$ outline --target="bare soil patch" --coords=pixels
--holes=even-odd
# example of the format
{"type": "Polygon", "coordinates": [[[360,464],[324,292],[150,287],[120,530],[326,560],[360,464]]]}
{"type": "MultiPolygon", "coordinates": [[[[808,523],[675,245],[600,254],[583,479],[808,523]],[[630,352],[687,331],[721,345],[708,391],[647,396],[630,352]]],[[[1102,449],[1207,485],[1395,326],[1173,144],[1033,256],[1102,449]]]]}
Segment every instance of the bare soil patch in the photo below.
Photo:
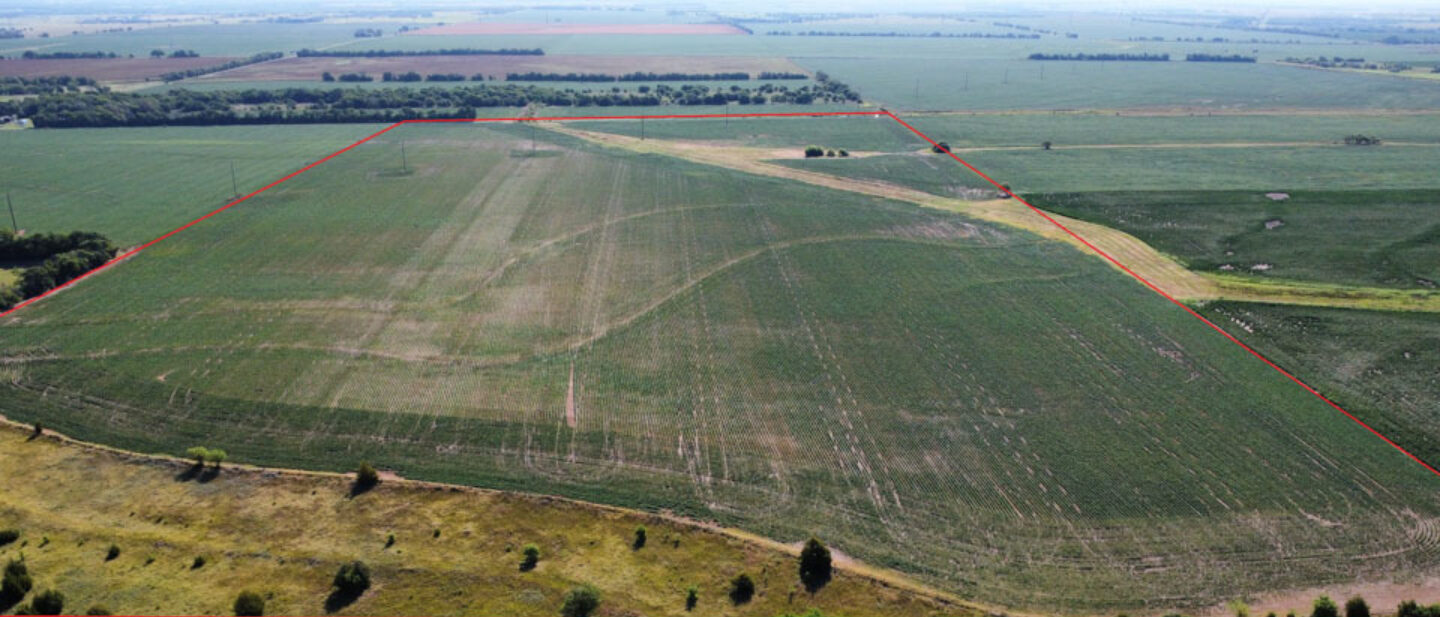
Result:
{"type": "Polygon", "coordinates": [[[502,79],[506,73],[514,72],[623,74],[633,72],[683,72],[692,73],[747,72],[754,74],[767,71],[805,73],[804,69],[782,57],[670,56],[560,55],[550,56],[453,55],[361,58],[347,57],[296,57],[245,66],[199,78],[205,81],[258,81],[319,80],[324,72],[336,74],[362,72],[378,77],[385,72],[403,73],[413,71],[423,74],[450,73],[470,76],[478,73],[502,79]]]}
{"type": "Polygon", "coordinates": [[[0,76],[9,77],[78,76],[89,77],[98,81],[124,81],[156,78],[165,73],[220,65],[236,59],[228,57],[165,58],[144,58],[62,59],[0,59],[0,76]]]}
{"type": "Polygon", "coordinates": [[[728,24],[563,24],[477,22],[446,25],[410,31],[407,35],[552,35],[567,34],[590,35],[744,35],[745,31],[728,24]]]}

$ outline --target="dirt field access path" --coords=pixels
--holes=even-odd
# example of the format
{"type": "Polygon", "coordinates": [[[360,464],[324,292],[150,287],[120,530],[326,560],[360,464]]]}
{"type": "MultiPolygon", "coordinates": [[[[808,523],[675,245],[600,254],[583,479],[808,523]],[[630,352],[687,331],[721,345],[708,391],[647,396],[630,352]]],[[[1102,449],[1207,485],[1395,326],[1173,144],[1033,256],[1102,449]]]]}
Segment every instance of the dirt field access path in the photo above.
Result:
{"type": "MultiPolygon", "coordinates": [[[[1284,282],[1255,282],[1199,273],[1189,269],[1135,237],[1116,229],[1051,213],[1050,216],[1177,299],[1192,302],[1230,300],[1349,308],[1440,312],[1440,294],[1393,289],[1284,282]]],[[[556,123],[541,125],[550,130],[608,146],[675,157],[759,175],[783,178],[838,190],[859,193],[954,212],[1030,232],[1075,246],[1088,254],[1095,255],[1074,238],[1014,199],[998,199],[978,201],[954,199],[879,181],[854,179],[768,163],[774,149],[692,144],[681,141],[638,138],[576,129],[556,123]]],[[[959,168],[955,173],[970,173],[959,168]]]]}

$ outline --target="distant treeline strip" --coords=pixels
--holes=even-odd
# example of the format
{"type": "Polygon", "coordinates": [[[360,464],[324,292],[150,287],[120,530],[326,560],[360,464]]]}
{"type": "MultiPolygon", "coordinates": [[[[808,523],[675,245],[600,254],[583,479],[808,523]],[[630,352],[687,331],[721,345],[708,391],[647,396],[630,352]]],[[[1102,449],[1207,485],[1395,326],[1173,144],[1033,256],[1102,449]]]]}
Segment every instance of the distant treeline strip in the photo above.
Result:
{"type": "Polygon", "coordinates": [[[56,52],[44,53],[32,51],[25,51],[21,56],[22,59],[32,60],[65,59],[101,59],[116,58],[121,57],[113,52],[56,52]]]}
{"type": "Polygon", "coordinates": [[[1195,53],[1187,54],[1185,60],[1188,62],[1222,62],[1245,63],[1255,63],[1257,58],[1238,54],[1226,55],[1195,53]]]}
{"type": "Polygon", "coordinates": [[[1028,56],[1028,60],[1063,61],[1102,61],[1167,62],[1171,59],[1169,54],[1151,54],[1147,53],[1135,54],[1114,54],[1110,53],[1090,54],[1083,53],[1069,54],[1056,54],[1034,53],[1028,56]]]}
{"type": "Polygon", "coordinates": [[[454,87],[357,89],[222,90],[205,92],[181,89],[151,94],[122,93],[107,91],[55,94],[13,101],[0,101],[0,115],[17,115],[31,119],[36,127],[44,128],[368,122],[391,122],[414,118],[475,118],[479,107],[522,107],[534,104],[581,107],[739,104],[744,105],[838,103],[860,103],[861,97],[847,85],[817,73],[816,82],[792,89],[785,85],[765,84],[748,88],[687,84],[677,88],[662,84],[652,88],[643,85],[635,92],[558,89],[510,84],[454,87]]]}
{"type": "Polygon", "coordinates": [[[39,264],[24,268],[17,285],[0,287],[0,310],[6,310],[26,299],[38,296],[108,262],[116,253],[116,247],[105,237],[97,233],[76,231],[66,235],[42,233],[17,237],[11,230],[0,230],[0,262],[32,262],[42,260],[39,264]]]}
{"type": "Polygon", "coordinates": [[[27,77],[0,77],[0,95],[15,95],[50,94],[71,91],[78,91],[83,87],[98,87],[97,82],[87,77],[57,76],[27,77]]]}
{"type": "MultiPolygon", "coordinates": [[[[525,73],[506,73],[506,81],[547,81],[570,82],[640,82],[663,81],[748,81],[752,79],[752,74],[745,72],[690,73],[658,73],[636,72],[619,75],[592,73],[551,73],[527,72],[525,73]]],[[[755,78],[761,80],[804,80],[810,77],[803,73],[775,72],[761,72],[755,78]]]]}
{"type": "Polygon", "coordinates": [[[284,57],[284,52],[262,52],[254,55],[247,59],[240,59],[213,66],[165,73],[160,76],[163,81],[170,82],[231,69],[252,64],[274,60],[284,57]]]}
{"type": "Polygon", "coordinates": [[[541,56],[545,55],[543,50],[539,48],[529,49],[485,49],[457,48],[455,49],[418,50],[363,50],[359,51],[343,50],[322,50],[302,49],[297,52],[297,57],[363,57],[367,58],[390,57],[467,55],[500,55],[541,56]]]}
{"type": "Polygon", "coordinates": [[[964,33],[946,33],[936,32],[924,33],[891,31],[887,32],[813,31],[794,32],[786,31],[770,31],[765,34],[769,36],[806,36],[829,37],[873,37],[896,38],[968,38],[991,39],[1041,39],[1041,34],[995,33],[976,32],[964,33]]]}

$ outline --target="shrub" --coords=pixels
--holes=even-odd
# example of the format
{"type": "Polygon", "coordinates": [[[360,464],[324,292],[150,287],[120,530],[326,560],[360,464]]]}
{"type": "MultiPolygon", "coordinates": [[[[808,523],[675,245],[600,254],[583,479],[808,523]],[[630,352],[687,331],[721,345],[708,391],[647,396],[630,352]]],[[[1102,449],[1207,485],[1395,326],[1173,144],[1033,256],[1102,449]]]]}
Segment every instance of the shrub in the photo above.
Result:
{"type": "Polygon", "coordinates": [[[688,588],[685,603],[685,611],[692,611],[698,603],[698,588],[692,585],[688,588]]]}
{"type": "Polygon", "coordinates": [[[947,153],[950,152],[950,146],[945,142],[938,142],[936,145],[932,146],[932,152],[939,154],[947,153]]]}
{"type": "Polygon", "coordinates": [[[633,548],[637,550],[645,546],[647,539],[647,530],[644,525],[640,525],[635,530],[633,545],[633,548]]]}
{"type": "Polygon", "coordinates": [[[540,556],[540,549],[534,544],[529,544],[524,547],[523,552],[524,558],[520,566],[521,571],[528,571],[532,570],[537,566],[540,556]]]}
{"type": "Polygon", "coordinates": [[[1339,617],[1338,607],[1335,602],[1327,596],[1323,595],[1315,599],[1312,612],[1311,617],[1339,617]]]}
{"type": "Polygon", "coordinates": [[[817,146],[810,146],[804,149],[804,154],[806,158],[811,158],[822,157],[824,154],[824,150],[817,146]]]}
{"type": "Polygon", "coordinates": [[[101,605],[93,605],[87,609],[85,615],[90,616],[108,616],[113,614],[108,608],[101,605]]]}
{"type": "Polygon", "coordinates": [[[359,493],[373,488],[381,482],[377,471],[369,462],[361,462],[357,469],[356,474],[355,487],[359,493]]]}
{"type": "Polygon", "coordinates": [[[849,150],[842,149],[838,151],[839,156],[843,158],[845,157],[849,157],[850,155],[848,151],[849,150]]]}
{"type": "Polygon", "coordinates": [[[0,578],[0,600],[17,602],[27,594],[33,588],[33,581],[24,562],[11,559],[4,569],[3,578],[0,578]]]}
{"type": "Polygon", "coordinates": [[[600,592],[592,586],[588,585],[572,588],[566,595],[562,604],[561,613],[564,617],[589,617],[598,607],[600,603],[600,592]]]}
{"type": "Polygon", "coordinates": [[[255,592],[246,590],[240,593],[237,597],[233,606],[234,612],[237,617],[259,617],[264,614],[265,602],[264,597],[255,592]]]}
{"type": "Polygon", "coordinates": [[[364,592],[370,585],[370,571],[367,565],[358,560],[351,563],[342,565],[337,572],[332,585],[343,593],[357,595],[364,592]]]}
{"type": "Polygon", "coordinates": [[[1052,146],[1052,142],[1048,141],[1044,141],[1041,145],[1044,150],[1051,150],[1052,146]]]}
{"type": "Polygon", "coordinates": [[[42,435],[44,430],[42,423],[38,422],[33,423],[33,428],[32,437],[38,437],[42,435]]]}
{"type": "Polygon", "coordinates": [[[755,590],[755,586],[753,581],[747,573],[742,573],[732,579],[729,592],[729,596],[733,603],[737,605],[749,602],[753,597],[755,590]]]}
{"type": "Polygon", "coordinates": [[[829,549],[816,538],[811,537],[806,543],[800,554],[799,563],[799,573],[801,581],[809,591],[814,592],[829,582],[832,576],[832,559],[829,549]]]}
{"type": "Polygon", "coordinates": [[[117,558],[121,553],[121,549],[117,545],[111,544],[107,550],[105,561],[111,561],[117,558]]]}
{"type": "Polygon", "coordinates": [[[1345,617],[1370,617],[1370,610],[1365,600],[1359,596],[1354,596],[1347,601],[1345,605],[1345,617]]]}
{"type": "Polygon", "coordinates": [[[37,615],[58,615],[62,614],[64,605],[64,597],[62,593],[54,590],[46,590],[38,593],[31,601],[30,606],[32,612],[37,615]]]}
{"type": "Polygon", "coordinates": [[[228,455],[223,449],[211,449],[207,451],[204,461],[212,463],[217,470],[223,462],[227,459],[228,455]]]}
{"type": "Polygon", "coordinates": [[[826,157],[830,157],[832,158],[836,156],[836,152],[833,150],[827,150],[825,155],[826,157]]]}
{"type": "Polygon", "coordinates": [[[207,561],[203,555],[195,557],[192,563],[191,570],[203,568],[206,565],[207,561]]]}
{"type": "Polygon", "coordinates": [[[387,549],[391,547],[395,544],[396,540],[395,535],[392,533],[388,534],[385,546],[387,549]]]}
{"type": "Polygon", "coordinates": [[[15,529],[7,529],[3,530],[0,530],[0,546],[7,545],[16,541],[20,537],[20,532],[15,529]]]}
{"type": "Polygon", "coordinates": [[[209,449],[201,446],[190,447],[185,451],[186,457],[194,460],[197,466],[203,465],[209,455],[209,449]]]}

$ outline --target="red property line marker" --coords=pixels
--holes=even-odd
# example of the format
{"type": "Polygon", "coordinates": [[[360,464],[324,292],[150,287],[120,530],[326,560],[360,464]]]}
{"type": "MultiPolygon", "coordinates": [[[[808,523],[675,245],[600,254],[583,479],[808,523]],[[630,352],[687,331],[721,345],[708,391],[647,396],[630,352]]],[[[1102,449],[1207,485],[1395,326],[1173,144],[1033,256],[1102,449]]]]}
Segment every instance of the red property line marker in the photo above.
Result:
{"type": "MultiPolygon", "coordinates": [[[[75,278],[40,295],[22,302],[0,314],[2,318],[110,267],[168,238],[340,155],[401,125],[412,123],[484,123],[648,119],[700,119],[867,116],[873,117],[888,116],[936,148],[938,143],[890,111],[882,109],[877,112],[864,111],[713,114],[527,117],[456,119],[411,119],[399,121],[353,143],[142,245],[138,246],[75,278]]],[[[1440,471],[1390,439],[1188,306],[1181,302],[1110,255],[953,153],[946,150],[947,155],[1009,196],[1025,206],[1156,293],[1162,296],[1362,427],[1435,475],[1440,476],[1440,471]]]]}
{"type": "MultiPolygon", "coordinates": [[[[965,167],[1058,228],[1153,291],[1179,307],[1244,350],[1350,419],[1435,475],[1440,476],[1440,471],[1396,443],[1289,372],[1279,366],[1187,305],[1180,301],[1080,235],[1053,218],[1045,212],[1021,198],[1010,190],[953,153],[946,149],[945,153],[965,167]]],[[[886,109],[884,113],[938,149],[939,144],[908,123],[886,109]]]]}

